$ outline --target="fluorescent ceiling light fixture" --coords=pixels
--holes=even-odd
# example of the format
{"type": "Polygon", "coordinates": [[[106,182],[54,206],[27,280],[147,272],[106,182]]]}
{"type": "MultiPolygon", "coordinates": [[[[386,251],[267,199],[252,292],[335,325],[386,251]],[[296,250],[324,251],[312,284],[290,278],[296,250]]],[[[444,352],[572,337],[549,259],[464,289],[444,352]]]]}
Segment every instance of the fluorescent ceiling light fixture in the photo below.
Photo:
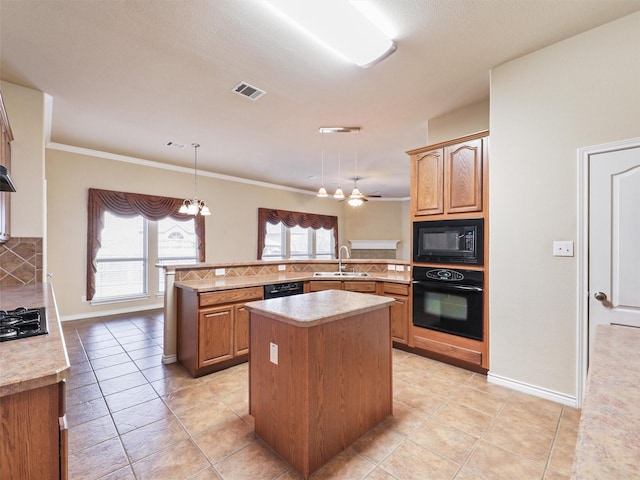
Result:
{"type": "MultiPolygon", "coordinates": [[[[385,35],[381,29],[369,19],[369,13],[365,16],[362,12],[362,5],[355,7],[354,3],[364,3],[360,1],[338,0],[314,0],[310,1],[292,0],[265,0],[265,3],[273,7],[276,11],[338,55],[355,64],[366,68],[382,60],[393,53],[396,49],[395,43],[385,35]]],[[[370,7],[365,11],[371,11],[370,7]]]]}

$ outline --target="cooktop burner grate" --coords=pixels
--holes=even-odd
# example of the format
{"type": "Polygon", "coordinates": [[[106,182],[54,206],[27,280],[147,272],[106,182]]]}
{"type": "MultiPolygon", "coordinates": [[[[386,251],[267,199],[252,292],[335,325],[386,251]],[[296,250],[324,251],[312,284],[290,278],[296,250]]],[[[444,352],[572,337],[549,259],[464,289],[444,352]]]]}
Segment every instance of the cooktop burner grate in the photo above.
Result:
{"type": "Polygon", "coordinates": [[[6,341],[47,334],[48,332],[46,316],[46,311],[44,307],[36,308],[30,308],[20,307],[16,309],[8,311],[0,310],[0,341],[6,341]]]}

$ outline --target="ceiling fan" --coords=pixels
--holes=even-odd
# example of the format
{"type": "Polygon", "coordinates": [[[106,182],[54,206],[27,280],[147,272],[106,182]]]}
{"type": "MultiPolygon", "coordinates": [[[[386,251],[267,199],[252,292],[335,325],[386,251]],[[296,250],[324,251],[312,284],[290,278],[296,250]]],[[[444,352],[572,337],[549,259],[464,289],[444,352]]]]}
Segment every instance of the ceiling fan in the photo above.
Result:
{"type": "Polygon", "coordinates": [[[350,205],[355,207],[359,206],[368,201],[368,198],[380,198],[383,196],[379,194],[369,194],[371,195],[364,194],[358,189],[357,182],[362,177],[355,176],[350,178],[354,183],[354,187],[350,195],[345,198],[350,205]]]}

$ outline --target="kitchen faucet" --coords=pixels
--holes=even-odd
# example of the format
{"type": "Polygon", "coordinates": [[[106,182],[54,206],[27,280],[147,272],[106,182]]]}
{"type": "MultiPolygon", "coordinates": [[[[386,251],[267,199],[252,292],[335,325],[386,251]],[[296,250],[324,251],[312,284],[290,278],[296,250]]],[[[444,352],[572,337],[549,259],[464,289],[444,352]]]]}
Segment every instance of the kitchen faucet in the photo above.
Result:
{"type": "Polygon", "coordinates": [[[339,270],[337,271],[341,272],[343,271],[342,260],[342,250],[345,249],[346,253],[346,258],[350,258],[350,255],[348,247],[345,245],[344,245],[340,247],[339,252],[339,270]]]}

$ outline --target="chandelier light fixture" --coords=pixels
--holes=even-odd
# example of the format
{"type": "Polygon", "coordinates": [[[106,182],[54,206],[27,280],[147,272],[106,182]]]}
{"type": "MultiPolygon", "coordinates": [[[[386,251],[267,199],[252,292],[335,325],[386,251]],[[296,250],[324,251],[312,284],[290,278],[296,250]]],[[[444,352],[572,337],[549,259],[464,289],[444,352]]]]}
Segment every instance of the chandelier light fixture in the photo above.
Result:
{"type": "MultiPolygon", "coordinates": [[[[365,196],[361,193],[357,187],[357,168],[358,146],[357,136],[356,138],[355,169],[354,184],[354,188],[348,198],[349,205],[354,206],[362,205],[366,201],[365,196]]],[[[322,134],[335,133],[355,133],[359,135],[360,127],[332,126],[334,127],[320,127],[318,131],[322,134]]],[[[324,148],[322,158],[323,162],[322,167],[322,185],[317,195],[319,197],[327,197],[327,192],[323,185],[324,183],[324,148]]],[[[346,197],[341,187],[338,186],[333,196],[333,198],[340,201],[345,199],[346,197]]],[[[338,154],[338,185],[340,185],[341,179],[341,151],[338,154]]]]}
{"type": "Polygon", "coordinates": [[[360,0],[328,0],[308,2],[297,0],[267,0],[265,4],[272,7],[274,11],[320,43],[341,57],[361,67],[366,68],[376,64],[390,55],[397,49],[396,44],[390,39],[391,35],[389,23],[374,7],[371,2],[360,0]]]}
{"type": "Polygon", "coordinates": [[[178,213],[191,215],[195,216],[199,214],[204,216],[211,215],[211,213],[205,201],[197,199],[197,149],[201,146],[198,144],[193,142],[192,146],[194,150],[194,198],[190,199],[185,199],[178,213]]]}

